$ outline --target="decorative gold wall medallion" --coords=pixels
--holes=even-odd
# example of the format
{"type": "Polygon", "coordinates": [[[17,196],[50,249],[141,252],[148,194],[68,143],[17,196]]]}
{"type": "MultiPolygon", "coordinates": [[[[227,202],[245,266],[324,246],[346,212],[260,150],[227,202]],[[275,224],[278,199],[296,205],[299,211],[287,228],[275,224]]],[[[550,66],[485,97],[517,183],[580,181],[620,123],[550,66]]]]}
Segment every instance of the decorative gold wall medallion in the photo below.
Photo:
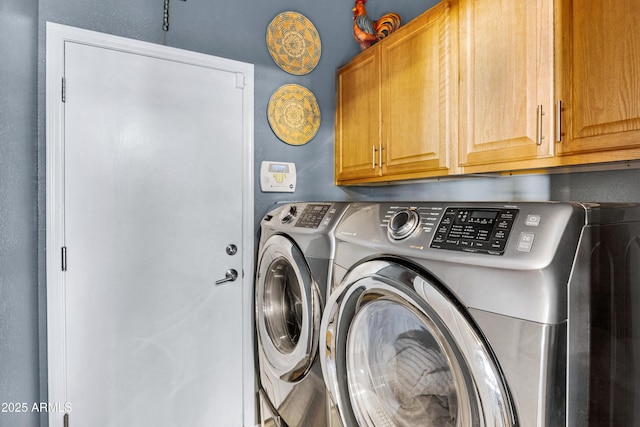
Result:
{"type": "Polygon", "coordinates": [[[286,143],[293,145],[303,145],[310,141],[316,134],[320,124],[320,111],[315,97],[311,91],[304,87],[296,84],[288,84],[282,86],[276,90],[270,99],[267,112],[269,124],[277,137],[286,143]]]}
{"type": "Polygon", "coordinates": [[[321,43],[319,35],[314,25],[304,16],[296,12],[288,11],[279,14],[272,20],[267,29],[266,36],[267,47],[275,63],[286,72],[296,75],[305,75],[314,69],[319,61],[321,53],[321,43]]]}

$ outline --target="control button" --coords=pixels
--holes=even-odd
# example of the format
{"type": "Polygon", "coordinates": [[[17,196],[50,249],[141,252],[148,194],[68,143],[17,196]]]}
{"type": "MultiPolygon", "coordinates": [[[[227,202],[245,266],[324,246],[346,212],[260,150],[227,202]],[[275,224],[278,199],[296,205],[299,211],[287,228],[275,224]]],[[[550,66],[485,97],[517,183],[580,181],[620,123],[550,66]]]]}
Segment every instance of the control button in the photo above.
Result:
{"type": "Polygon", "coordinates": [[[292,221],[296,215],[297,213],[297,208],[295,205],[291,205],[293,206],[290,206],[287,212],[285,212],[281,219],[282,224],[286,224],[292,221]]]}
{"type": "Polygon", "coordinates": [[[491,250],[492,249],[496,249],[500,250],[504,249],[506,242],[507,241],[501,240],[492,240],[490,243],[491,250]]]}
{"type": "Polygon", "coordinates": [[[508,229],[511,227],[512,223],[511,221],[507,220],[500,220],[498,223],[497,227],[503,229],[508,229]]]}
{"type": "Polygon", "coordinates": [[[489,240],[490,235],[488,230],[480,230],[478,233],[476,240],[482,241],[486,241],[489,240]]]}
{"type": "Polygon", "coordinates": [[[485,250],[489,248],[489,243],[487,242],[481,242],[475,241],[477,242],[473,242],[472,246],[478,249],[480,249],[485,250]]]}
{"type": "Polygon", "coordinates": [[[437,231],[439,233],[446,234],[448,230],[448,229],[449,228],[440,226],[437,231]]]}
{"type": "Polygon", "coordinates": [[[286,173],[274,173],[273,176],[274,180],[275,178],[276,183],[282,183],[286,179],[287,175],[286,173]]]}
{"type": "Polygon", "coordinates": [[[522,232],[518,240],[517,251],[524,252],[530,252],[534,241],[535,235],[534,233],[528,233],[522,232]]]}
{"type": "Polygon", "coordinates": [[[500,217],[501,219],[510,220],[512,221],[513,220],[515,216],[515,212],[513,211],[506,210],[506,211],[501,212],[500,217]]]}
{"type": "Polygon", "coordinates": [[[541,216],[540,215],[528,214],[526,218],[525,225],[530,226],[539,226],[541,220],[541,216]]]}

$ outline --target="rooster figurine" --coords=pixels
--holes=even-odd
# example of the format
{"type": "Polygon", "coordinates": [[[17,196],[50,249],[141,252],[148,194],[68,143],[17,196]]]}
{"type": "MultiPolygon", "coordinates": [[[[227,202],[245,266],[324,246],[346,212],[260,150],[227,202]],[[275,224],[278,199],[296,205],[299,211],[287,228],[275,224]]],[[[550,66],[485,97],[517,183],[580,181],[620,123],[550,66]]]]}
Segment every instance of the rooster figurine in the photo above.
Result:
{"type": "Polygon", "coordinates": [[[364,50],[383,38],[389,35],[401,26],[401,17],[396,13],[387,13],[383,15],[375,22],[367,16],[365,6],[366,0],[356,0],[353,10],[354,16],[354,23],[353,28],[354,38],[358,43],[363,51],[364,50]]]}

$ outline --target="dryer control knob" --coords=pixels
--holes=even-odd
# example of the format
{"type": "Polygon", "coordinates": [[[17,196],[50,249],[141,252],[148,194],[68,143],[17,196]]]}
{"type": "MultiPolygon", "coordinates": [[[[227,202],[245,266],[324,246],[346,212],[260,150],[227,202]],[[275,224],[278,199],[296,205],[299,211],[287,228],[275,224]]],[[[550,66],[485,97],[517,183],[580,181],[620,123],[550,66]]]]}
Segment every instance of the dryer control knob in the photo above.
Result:
{"type": "Polygon", "coordinates": [[[390,219],[388,225],[388,236],[394,240],[401,240],[406,238],[411,235],[418,226],[420,222],[420,216],[416,210],[412,209],[405,209],[395,213],[390,219]]]}
{"type": "Polygon", "coordinates": [[[295,217],[297,213],[297,206],[293,205],[289,207],[289,208],[283,215],[281,219],[282,224],[286,224],[292,221],[295,217]]]}

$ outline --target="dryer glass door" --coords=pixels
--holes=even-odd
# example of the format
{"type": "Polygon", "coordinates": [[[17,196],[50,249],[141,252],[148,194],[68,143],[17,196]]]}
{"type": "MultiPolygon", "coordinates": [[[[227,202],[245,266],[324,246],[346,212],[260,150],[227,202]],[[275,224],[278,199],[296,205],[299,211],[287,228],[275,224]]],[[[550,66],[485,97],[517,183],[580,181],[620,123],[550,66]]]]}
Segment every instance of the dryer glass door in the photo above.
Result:
{"type": "Polygon", "coordinates": [[[382,426],[409,426],[420,425],[446,427],[455,426],[458,415],[458,392],[447,356],[434,336],[435,332],[426,318],[420,316],[409,308],[392,301],[381,299],[368,304],[357,313],[351,325],[347,342],[347,372],[350,394],[354,407],[354,411],[361,425],[382,426]]]}
{"type": "Polygon", "coordinates": [[[453,426],[508,427],[517,425],[515,412],[507,385],[492,351],[482,334],[464,308],[446,288],[416,268],[409,268],[388,260],[371,260],[354,267],[345,277],[341,285],[329,298],[322,319],[320,345],[323,350],[322,369],[331,396],[345,425],[358,425],[362,427],[414,426],[439,427],[453,426]]]}

